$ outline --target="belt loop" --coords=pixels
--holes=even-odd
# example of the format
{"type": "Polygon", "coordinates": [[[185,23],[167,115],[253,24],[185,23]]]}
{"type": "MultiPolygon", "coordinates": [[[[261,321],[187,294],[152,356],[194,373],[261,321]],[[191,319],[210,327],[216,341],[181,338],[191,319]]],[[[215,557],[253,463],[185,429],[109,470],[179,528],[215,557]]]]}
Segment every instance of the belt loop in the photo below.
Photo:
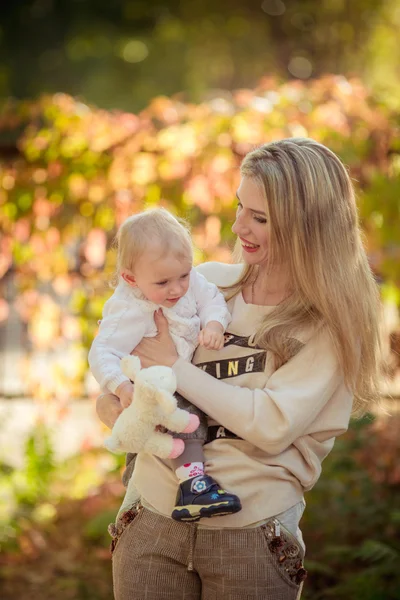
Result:
{"type": "Polygon", "coordinates": [[[194,548],[197,535],[197,524],[192,524],[188,526],[190,527],[189,534],[189,549],[188,562],[188,566],[187,570],[190,571],[194,571],[193,562],[193,560],[194,548]]]}

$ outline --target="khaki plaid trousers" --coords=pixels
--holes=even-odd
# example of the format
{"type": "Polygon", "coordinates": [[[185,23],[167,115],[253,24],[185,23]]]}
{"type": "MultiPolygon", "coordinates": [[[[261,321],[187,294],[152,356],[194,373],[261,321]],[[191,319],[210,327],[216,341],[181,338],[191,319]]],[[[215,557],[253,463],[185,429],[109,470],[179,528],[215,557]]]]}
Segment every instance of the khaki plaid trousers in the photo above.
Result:
{"type": "Polygon", "coordinates": [[[110,532],[113,537],[113,576],[115,600],[299,600],[303,580],[305,576],[303,565],[303,551],[294,536],[284,529],[276,537],[276,520],[272,520],[259,527],[243,529],[201,529],[194,524],[180,523],[146,509],[142,508],[125,512],[117,524],[110,526],[110,532]]]}

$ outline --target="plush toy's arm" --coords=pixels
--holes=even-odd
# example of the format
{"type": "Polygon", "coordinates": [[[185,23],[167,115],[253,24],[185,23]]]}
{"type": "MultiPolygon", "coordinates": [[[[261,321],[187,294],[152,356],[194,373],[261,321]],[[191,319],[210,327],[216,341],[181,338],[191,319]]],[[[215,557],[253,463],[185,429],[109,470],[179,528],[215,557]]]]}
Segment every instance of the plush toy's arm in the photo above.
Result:
{"type": "Polygon", "coordinates": [[[177,406],[177,402],[175,397],[167,391],[161,390],[154,388],[155,397],[162,410],[167,414],[172,414],[177,406]]]}
{"type": "MultiPolygon", "coordinates": [[[[153,454],[161,458],[165,459],[170,457],[174,446],[174,439],[171,435],[158,432],[154,432],[145,442],[143,450],[148,453],[153,454]]],[[[181,442],[181,440],[175,440],[181,442]]]]}
{"type": "MultiPolygon", "coordinates": [[[[190,415],[187,411],[177,408],[173,413],[164,416],[162,424],[169,430],[173,432],[180,433],[187,429],[190,422],[190,415]]],[[[193,414],[192,416],[194,419],[195,417],[193,414]]]]}

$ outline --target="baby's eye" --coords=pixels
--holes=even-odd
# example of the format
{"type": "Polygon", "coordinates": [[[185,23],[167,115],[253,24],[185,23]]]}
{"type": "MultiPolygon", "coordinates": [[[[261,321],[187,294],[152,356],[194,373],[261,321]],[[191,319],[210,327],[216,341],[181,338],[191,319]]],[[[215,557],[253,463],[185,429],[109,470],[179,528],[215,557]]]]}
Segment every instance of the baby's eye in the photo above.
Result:
{"type": "Polygon", "coordinates": [[[185,279],[189,276],[188,272],[187,274],[181,276],[181,279],[185,279]]]}
{"type": "Polygon", "coordinates": [[[161,281],[163,282],[157,282],[158,287],[159,286],[163,286],[167,284],[169,282],[165,281],[161,281]]]}

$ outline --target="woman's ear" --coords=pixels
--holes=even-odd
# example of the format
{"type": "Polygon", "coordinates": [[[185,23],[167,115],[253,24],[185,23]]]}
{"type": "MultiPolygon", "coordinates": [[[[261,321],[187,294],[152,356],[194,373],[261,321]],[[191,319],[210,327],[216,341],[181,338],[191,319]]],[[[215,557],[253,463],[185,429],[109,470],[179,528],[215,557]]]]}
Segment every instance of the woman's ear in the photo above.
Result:
{"type": "Polygon", "coordinates": [[[122,272],[121,275],[122,277],[130,286],[135,287],[137,286],[135,278],[131,273],[127,272],[122,272]]]}

